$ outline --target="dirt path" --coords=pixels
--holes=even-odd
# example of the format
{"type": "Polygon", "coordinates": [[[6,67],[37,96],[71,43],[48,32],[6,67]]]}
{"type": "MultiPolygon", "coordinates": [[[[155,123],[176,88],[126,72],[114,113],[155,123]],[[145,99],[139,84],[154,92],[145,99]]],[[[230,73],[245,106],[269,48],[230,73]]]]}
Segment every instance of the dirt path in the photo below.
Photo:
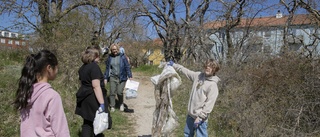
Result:
{"type": "Polygon", "coordinates": [[[150,76],[144,76],[138,73],[134,73],[133,76],[133,80],[136,81],[140,82],[137,94],[138,92],[138,97],[134,99],[129,99],[124,101],[128,106],[128,108],[133,109],[134,109],[134,114],[133,112],[130,116],[129,114],[130,119],[135,119],[136,125],[136,132],[134,136],[143,137],[151,137],[151,133],[153,117],[153,113],[155,109],[155,105],[154,90],[154,86],[150,80],[150,76]]]}

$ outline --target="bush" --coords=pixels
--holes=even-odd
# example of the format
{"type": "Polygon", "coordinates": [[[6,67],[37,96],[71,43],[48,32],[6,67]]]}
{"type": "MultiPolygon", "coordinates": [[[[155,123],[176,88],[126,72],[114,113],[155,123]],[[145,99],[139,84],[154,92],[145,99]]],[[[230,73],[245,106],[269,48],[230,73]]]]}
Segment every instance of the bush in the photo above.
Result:
{"type": "Polygon", "coordinates": [[[222,129],[234,134],[242,136],[317,136],[320,129],[320,117],[319,100],[320,96],[319,91],[320,82],[319,77],[320,72],[319,65],[319,61],[310,60],[293,54],[272,58],[265,60],[257,58],[239,67],[232,66],[224,67],[220,76],[223,80],[221,83],[221,93],[218,99],[218,103],[215,109],[220,111],[214,111],[214,116],[216,127],[222,127],[222,129]]]}

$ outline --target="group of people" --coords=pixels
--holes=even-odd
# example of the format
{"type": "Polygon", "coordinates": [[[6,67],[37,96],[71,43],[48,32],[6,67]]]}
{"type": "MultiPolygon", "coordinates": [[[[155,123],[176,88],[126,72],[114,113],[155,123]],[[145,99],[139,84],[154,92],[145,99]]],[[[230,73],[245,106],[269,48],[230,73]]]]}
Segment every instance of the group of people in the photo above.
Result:
{"type": "MultiPolygon", "coordinates": [[[[103,74],[98,64],[100,60],[100,48],[97,46],[90,46],[83,52],[82,56],[82,60],[83,64],[78,71],[79,75],[79,79],[81,82],[81,86],[78,91],[76,95],[77,97],[76,114],[80,115],[83,119],[82,132],[82,136],[85,137],[91,136],[93,133],[93,121],[95,116],[95,112],[99,109],[109,114],[109,128],[113,127],[112,126],[112,119],[108,107],[111,106],[111,112],[115,111],[115,100],[116,94],[121,105],[120,110],[123,111],[123,92],[125,83],[128,78],[132,78],[132,74],[130,68],[130,66],[123,54],[119,54],[119,48],[117,45],[113,45],[109,48],[111,49],[111,53],[106,62],[106,70],[105,74],[103,74]],[[106,98],[107,96],[107,91],[105,88],[105,86],[109,80],[110,86],[110,105],[106,98]]],[[[103,136],[103,134],[98,134],[97,136],[103,136]]]]}
{"type": "MultiPolygon", "coordinates": [[[[67,137],[70,136],[67,120],[64,111],[60,95],[54,90],[48,82],[50,80],[54,80],[58,72],[58,61],[55,55],[50,50],[42,50],[36,54],[32,54],[27,57],[24,65],[21,74],[14,104],[16,109],[20,111],[21,116],[20,133],[20,137],[43,136],[67,137]]],[[[81,60],[83,63],[78,72],[81,85],[76,94],[77,99],[75,113],[82,117],[83,121],[81,133],[81,137],[88,137],[93,136],[100,137],[104,136],[102,133],[94,136],[93,129],[93,121],[97,110],[104,112],[109,113],[109,128],[113,127],[110,112],[115,112],[116,96],[120,105],[120,111],[124,111],[123,92],[126,81],[132,78],[132,73],[127,59],[123,53],[120,53],[120,47],[116,45],[110,45],[111,53],[105,62],[107,71],[103,74],[98,64],[100,60],[100,47],[96,46],[88,46],[82,54],[81,60]],[[105,87],[108,82],[110,86],[109,102],[107,99],[107,91],[105,87]]],[[[217,84],[219,80],[216,74],[220,67],[218,63],[214,60],[210,59],[205,62],[203,67],[203,71],[199,72],[192,71],[170,60],[167,65],[171,66],[186,75],[193,83],[188,106],[188,116],[186,120],[186,124],[184,130],[184,136],[191,137],[196,133],[197,136],[208,136],[207,131],[207,123],[209,115],[212,110],[218,95],[218,88],[217,84]]]]}

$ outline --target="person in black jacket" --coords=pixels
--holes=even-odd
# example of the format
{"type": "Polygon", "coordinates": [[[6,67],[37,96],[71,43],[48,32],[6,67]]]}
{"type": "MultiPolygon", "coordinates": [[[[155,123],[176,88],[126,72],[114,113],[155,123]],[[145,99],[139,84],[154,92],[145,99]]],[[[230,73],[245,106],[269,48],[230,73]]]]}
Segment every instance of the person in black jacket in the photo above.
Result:
{"type": "MultiPolygon", "coordinates": [[[[79,79],[81,82],[81,86],[76,94],[77,100],[76,110],[75,113],[79,115],[83,118],[83,122],[81,136],[84,137],[89,137],[94,135],[93,130],[93,122],[95,117],[95,113],[100,107],[102,111],[109,113],[109,130],[112,125],[112,120],[108,108],[108,102],[106,97],[107,91],[104,84],[104,76],[100,68],[97,63],[99,62],[100,56],[100,48],[96,46],[90,46],[82,53],[82,57],[81,59],[83,63],[78,72],[79,74],[79,79]]],[[[96,137],[103,137],[104,135],[102,133],[95,136],[96,137]]]]}

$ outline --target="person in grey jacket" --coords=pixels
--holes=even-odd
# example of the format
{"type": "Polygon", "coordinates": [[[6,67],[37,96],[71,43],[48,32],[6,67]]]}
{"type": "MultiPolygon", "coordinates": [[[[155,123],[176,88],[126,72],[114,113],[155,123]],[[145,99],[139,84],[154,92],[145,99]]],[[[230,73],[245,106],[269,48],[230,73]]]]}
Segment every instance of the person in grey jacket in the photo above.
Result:
{"type": "Polygon", "coordinates": [[[205,61],[203,68],[203,72],[198,72],[192,71],[188,69],[181,65],[177,64],[171,61],[167,64],[174,68],[178,71],[183,73],[189,80],[193,81],[192,87],[189,99],[188,106],[188,115],[186,120],[186,124],[184,130],[184,137],[193,137],[196,132],[197,137],[208,137],[207,129],[207,125],[208,117],[212,110],[218,96],[218,88],[217,84],[220,80],[218,76],[216,76],[216,72],[219,71],[220,67],[216,61],[212,59],[209,59],[205,61]]]}

